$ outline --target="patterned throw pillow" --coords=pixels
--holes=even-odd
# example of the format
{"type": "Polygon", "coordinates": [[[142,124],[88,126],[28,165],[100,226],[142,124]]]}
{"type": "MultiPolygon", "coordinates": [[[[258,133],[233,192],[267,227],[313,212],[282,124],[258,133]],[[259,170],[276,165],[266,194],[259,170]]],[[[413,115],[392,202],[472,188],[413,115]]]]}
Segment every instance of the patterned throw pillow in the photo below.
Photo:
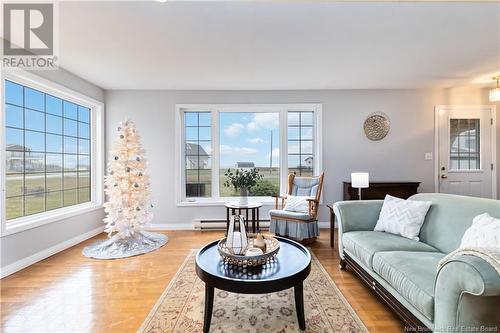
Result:
{"type": "Polygon", "coordinates": [[[482,247],[485,248],[500,248],[500,219],[495,218],[486,213],[483,214],[479,215],[474,218],[472,224],[465,232],[461,242],[460,248],[482,247]]]}
{"type": "Polygon", "coordinates": [[[376,231],[382,231],[403,236],[404,237],[418,241],[419,239],[418,235],[423,224],[427,213],[431,205],[431,202],[425,201],[406,200],[387,195],[386,196],[377,223],[374,229],[376,231]]]}
{"type": "Polygon", "coordinates": [[[288,211],[299,212],[308,213],[309,211],[308,205],[309,206],[307,199],[308,199],[312,198],[308,196],[299,196],[287,195],[285,206],[283,210],[288,211]]]}

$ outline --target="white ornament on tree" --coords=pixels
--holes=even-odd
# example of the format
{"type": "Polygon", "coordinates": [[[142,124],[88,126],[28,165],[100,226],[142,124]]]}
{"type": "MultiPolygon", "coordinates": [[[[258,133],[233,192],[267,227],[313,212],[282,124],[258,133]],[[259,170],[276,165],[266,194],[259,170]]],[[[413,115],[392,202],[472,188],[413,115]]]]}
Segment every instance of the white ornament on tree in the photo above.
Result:
{"type": "Polygon", "coordinates": [[[106,216],[104,220],[106,225],[105,230],[108,234],[109,240],[101,241],[85,248],[83,252],[84,256],[100,259],[112,259],[132,256],[152,251],[164,245],[167,241],[167,237],[162,234],[143,231],[144,226],[151,221],[153,215],[151,211],[152,205],[150,201],[151,195],[149,176],[146,171],[147,161],[144,156],[144,150],[140,142],[140,137],[136,130],[135,125],[131,120],[126,120],[117,127],[118,137],[110,153],[112,157],[108,163],[104,184],[108,201],[104,204],[106,216]]]}

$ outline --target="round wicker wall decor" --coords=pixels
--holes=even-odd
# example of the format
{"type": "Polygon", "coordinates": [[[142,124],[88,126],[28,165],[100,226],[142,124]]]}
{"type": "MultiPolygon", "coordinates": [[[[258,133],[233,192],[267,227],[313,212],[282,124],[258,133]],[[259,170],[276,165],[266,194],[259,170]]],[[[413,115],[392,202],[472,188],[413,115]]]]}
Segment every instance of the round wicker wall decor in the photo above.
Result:
{"type": "Polygon", "coordinates": [[[381,112],[376,112],[369,115],[366,119],[363,126],[365,134],[367,138],[373,141],[377,141],[383,139],[388,133],[390,129],[390,123],[389,119],[387,115],[381,112]]]}

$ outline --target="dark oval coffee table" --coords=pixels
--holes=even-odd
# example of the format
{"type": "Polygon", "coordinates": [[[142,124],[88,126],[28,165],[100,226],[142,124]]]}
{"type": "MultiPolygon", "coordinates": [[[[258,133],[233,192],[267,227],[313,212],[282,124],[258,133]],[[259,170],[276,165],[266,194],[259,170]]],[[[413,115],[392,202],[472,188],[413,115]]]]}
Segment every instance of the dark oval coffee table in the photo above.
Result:
{"type": "Polygon", "coordinates": [[[305,331],[305,322],[303,298],[303,282],[310,273],[311,265],[311,255],[305,247],[298,243],[282,237],[276,237],[280,243],[280,248],[275,261],[259,267],[239,267],[224,263],[218,253],[217,247],[218,241],[211,242],[198,251],[196,258],[196,272],[199,278],[205,282],[205,292],[204,333],[209,332],[212,314],[214,295],[214,288],[230,292],[248,294],[261,294],[281,291],[293,287],[298,321],[300,329],[305,331]]]}

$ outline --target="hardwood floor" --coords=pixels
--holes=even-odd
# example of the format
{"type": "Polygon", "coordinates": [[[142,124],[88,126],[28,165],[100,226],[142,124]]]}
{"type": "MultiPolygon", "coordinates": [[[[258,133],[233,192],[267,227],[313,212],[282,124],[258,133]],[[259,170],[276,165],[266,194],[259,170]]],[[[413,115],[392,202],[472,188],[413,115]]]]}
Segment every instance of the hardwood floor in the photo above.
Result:
{"type": "MultiPolygon", "coordinates": [[[[1,280],[1,332],[135,332],[170,281],[189,252],[210,241],[222,237],[223,231],[168,231],[169,243],[159,250],[148,254],[127,259],[103,261],[88,259],[81,255],[82,248],[96,240],[105,237],[104,233],[1,280]]],[[[321,236],[311,247],[313,251],[351,305],[371,332],[403,332],[403,326],[397,317],[384,305],[350,271],[339,271],[338,266],[339,260],[337,250],[329,248],[329,231],[324,229],[321,236]]]]}

